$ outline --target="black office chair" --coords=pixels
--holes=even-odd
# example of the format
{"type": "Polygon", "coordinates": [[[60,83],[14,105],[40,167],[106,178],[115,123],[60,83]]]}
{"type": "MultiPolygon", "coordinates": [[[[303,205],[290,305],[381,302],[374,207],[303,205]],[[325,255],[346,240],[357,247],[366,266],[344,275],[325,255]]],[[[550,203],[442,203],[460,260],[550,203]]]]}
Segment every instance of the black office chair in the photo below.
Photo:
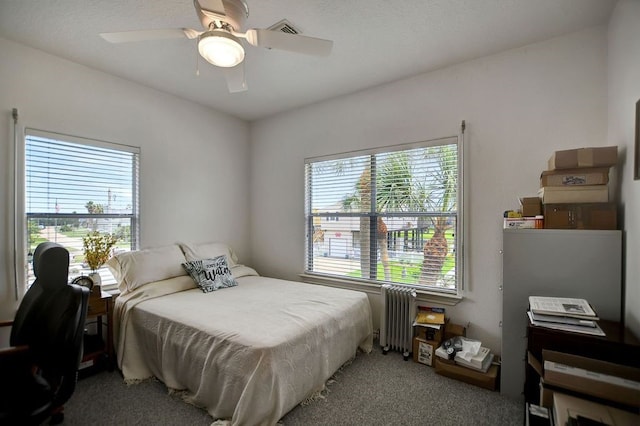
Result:
{"type": "Polygon", "coordinates": [[[86,288],[68,283],[69,252],[57,243],[45,242],[36,247],[33,259],[33,268],[36,279],[24,296],[13,321],[0,322],[0,326],[11,324],[10,347],[0,349],[0,424],[40,424],[49,417],[51,425],[63,421],[63,405],[74,392],[77,379],[77,373],[83,350],[83,336],[90,291],[86,288]]]}

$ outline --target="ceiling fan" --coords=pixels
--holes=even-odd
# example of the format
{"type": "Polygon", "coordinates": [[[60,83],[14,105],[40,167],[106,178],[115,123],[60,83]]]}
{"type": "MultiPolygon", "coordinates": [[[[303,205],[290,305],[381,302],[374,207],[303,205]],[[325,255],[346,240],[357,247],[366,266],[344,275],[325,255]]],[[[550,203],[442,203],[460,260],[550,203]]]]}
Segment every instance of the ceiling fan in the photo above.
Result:
{"type": "Polygon", "coordinates": [[[246,91],[248,87],[245,80],[244,63],[245,51],[239,39],[245,39],[251,46],[282,50],[316,56],[327,56],[331,52],[333,41],[268,29],[250,29],[240,33],[249,14],[248,6],[244,0],[194,0],[194,5],[198,16],[205,30],[201,31],[189,28],[148,30],[102,33],[99,35],[110,43],[119,43],[178,38],[198,39],[198,51],[205,60],[214,65],[224,69],[228,87],[231,93],[246,91]]]}

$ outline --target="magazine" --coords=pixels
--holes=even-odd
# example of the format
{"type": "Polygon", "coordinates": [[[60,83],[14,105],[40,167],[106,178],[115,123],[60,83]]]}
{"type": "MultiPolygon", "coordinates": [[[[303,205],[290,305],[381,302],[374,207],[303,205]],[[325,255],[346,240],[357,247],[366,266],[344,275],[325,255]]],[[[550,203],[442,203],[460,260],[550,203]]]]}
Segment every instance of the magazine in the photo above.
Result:
{"type": "Polygon", "coordinates": [[[559,323],[535,321],[533,318],[533,313],[530,311],[526,311],[529,317],[532,325],[562,331],[593,335],[598,336],[604,336],[606,335],[597,323],[595,323],[595,327],[559,323]]]}
{"type": "Polygon", "coordinates": [[[529,300],[530,310],[535,314],[552,315],[595,320],[599,319],[594,311],[585,299],[552,297],[529,296],[529,300]]]}
{"type": "Polygon", "coordinates": [[[550,315],[531,313],[532,320],[538,322],[547,322],[565,324],[581,326],[588,327],[596,327],[596,322],[593,318],[588,320],[586,319],[569,317],[566,316],[550,315]]]}

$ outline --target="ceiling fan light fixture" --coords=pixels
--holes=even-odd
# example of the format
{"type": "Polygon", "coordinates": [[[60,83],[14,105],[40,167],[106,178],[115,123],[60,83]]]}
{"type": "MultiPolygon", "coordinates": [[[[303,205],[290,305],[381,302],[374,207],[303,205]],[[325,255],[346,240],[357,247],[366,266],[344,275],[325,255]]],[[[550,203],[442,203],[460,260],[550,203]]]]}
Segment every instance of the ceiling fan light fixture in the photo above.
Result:
{"type": "Polygon", "coordinates": [[[224,30],[215,30],[202,33],[199,37],[198,44],[198,49],[200,54],[205,60],[214,65],[221,67],[234,67],[243,61],[245,54],[244,50],[237,37],[224,30]]]}

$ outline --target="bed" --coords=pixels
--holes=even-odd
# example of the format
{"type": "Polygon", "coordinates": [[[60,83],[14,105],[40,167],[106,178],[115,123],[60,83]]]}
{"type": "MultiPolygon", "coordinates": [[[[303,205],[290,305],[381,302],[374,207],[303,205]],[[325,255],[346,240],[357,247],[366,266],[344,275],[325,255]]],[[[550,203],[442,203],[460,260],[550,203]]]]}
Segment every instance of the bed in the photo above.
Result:
{"type": "Polygon", "coordinates": [[[372,347],[372,326],[371,311],[367,295],[361,292],[263,277],[250,268],[240,264],[232,250],[224,244],[184,244],[117,255],[107,263],[118,280],[121,293],[115,302],[114,329],[118,365],[126,381],[130,383],[156,377],[170,389],[182,391],[186,401],[205,408],[214,419],[227,420],[234,425],[273,425],[296,405],[323,390],[326,382],[342,365],[354,357],[358,348],[368,353],[372,347]],[[215,257],[224,254],[237,285],[208,293],[203,292],[181,266],[185,261],[215,257]]]}

